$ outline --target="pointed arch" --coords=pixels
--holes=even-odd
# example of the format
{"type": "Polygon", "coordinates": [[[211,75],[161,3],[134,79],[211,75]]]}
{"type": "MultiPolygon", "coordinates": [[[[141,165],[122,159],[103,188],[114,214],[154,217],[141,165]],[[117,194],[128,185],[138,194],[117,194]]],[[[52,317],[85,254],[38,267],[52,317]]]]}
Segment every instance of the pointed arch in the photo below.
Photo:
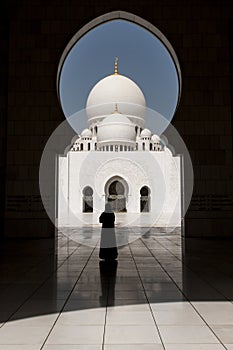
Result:
{"type": "Polygon", "coordinates": [[[84,213],[93,212],[93,190],[90,186],[86,186],[83,190],[83,211],[84,213]]]}

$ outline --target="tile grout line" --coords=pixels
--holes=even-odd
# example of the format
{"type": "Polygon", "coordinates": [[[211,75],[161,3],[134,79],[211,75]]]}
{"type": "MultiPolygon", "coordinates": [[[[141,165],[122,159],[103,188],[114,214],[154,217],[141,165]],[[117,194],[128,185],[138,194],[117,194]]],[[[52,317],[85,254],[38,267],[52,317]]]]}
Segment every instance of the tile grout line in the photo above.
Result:
{"type": "MultiPolygon", "coordinates": [[[[27,297],[24,300],[16,310],[12,312],[10,316],[7,319],[0,327],[1,328],[8,322],[10,322],[11,318],[17,313],[24,304],[26,304],[27,300],[28,302],[32,296],[48,281],[57,269],[54,269],[48,277],[27,297]]],[[[65,261],[69,259],[72,254],[76,251],[77,251],[80,246],[80,244],[71,254],[67,256],[67,257],[59,266],[59,267],[62,266],[65,261]]],[[[28,270],[29,271],[34,268],[33,267],[28,270]]],[[[44,259],[40,260],[43,261],[43,260],[44,259]]],[[[11,282],[10,286],[12,284],[11,282]]]]}
{"type": "MultiPolygon", "coordinates": [[[[226,346],[224,344],[221,340],[216,334],[207,322],[195,307],[192,302],[187,298],[181,289],[173,279],[162,265],[158,259],[154,256],[150,249],[145,243],[142,239],[143,244],[147,247],[147,248],[153,257],[157,260],[159,264],[172,281],[178,288],[187,300],[187,301],[192,307],[199,316],[204,322],[205,324],[211,332],[218,340],[221,345],[227,350],[226,346]]],[[[167,250],[173,255],[168,249],[167,250]]],[[[161,245],[166,249],[162,244],[161,245]]],[[[159,241],[158,243],[160,244],[159,241]]],[[[191,269],[190,271],[192,271],[191,269]]]]}
{"type": "MultiPolygon", "coordinates": [[[[154,237],[153,239],[178,260],[182,262],[182,266],[183,265],[190,271],[195,274],[198,278],[204,282],[214,290],[225,299],[225,300],[230,302],[233,303],[233,301],[228,298],[221,292],[217,289],[207,280],[202,276],[199,275],[196,271],[191,269],[189,266],[184,263],[183,264],[182,258],[180,258],[176,257],[176,255],[172,253],[169,249],[157,240],[154,237]]],[[[169,276],[171,278],[169,274],[165,268],[163,268],[164,270],[169,276]]],[[[174,282],[181,291],[182,291],[178,285],[177,285],[175,281],[174,282]]],[[[158,259],[157,259],[160,264],[161,264],[158,259]]],[[[152,252],[151,254],[154,256],[152,252]]],[[[183,292],[181,293],[185,295],[183,292]]]]}
{"type": "Polygon", "coordinates": [[[90,259],[93,254],[94,251],[96,247],[94,247],[87,260],[78,276],[77,280],[74,285],[66,299],[66,301],[63,306],[60,310],[58,315],[49,331],[49,332],[46,337],[43,343],[40,348],[40,350],[42,350],[44,346],[45,346],[47,341],[55,326],[60,316],[64,309],[64,308],[68,301],[79,280],[90,259]]]}
{"type": "Polygon", "coordinates": [[[147,297],[143,282],[140,275],[136,262],[134,258],[130,244],[129,245],[129,250],[133,261],[135,265],[136,270],[138,274],[138,276],[142,285],[143,290],[149,307],[151,315],[154,321],[155,327],[158,333],[163,349],[166,350],[165,347],[164,343],[163,342],[161,334],[157,324],[153,313],[152,310],[151,306],[147,297]]]}
{"type": "Polygon", "coordinates": [[[104,322],[103,337],[102,345],[101,349],[104,350],[105,346],[105,337],[106,333],[107,319],[108,306],[109,292],[109,280],[108,283],[108,288],[107,293],[106,304],[105,317],[104,322]]]}

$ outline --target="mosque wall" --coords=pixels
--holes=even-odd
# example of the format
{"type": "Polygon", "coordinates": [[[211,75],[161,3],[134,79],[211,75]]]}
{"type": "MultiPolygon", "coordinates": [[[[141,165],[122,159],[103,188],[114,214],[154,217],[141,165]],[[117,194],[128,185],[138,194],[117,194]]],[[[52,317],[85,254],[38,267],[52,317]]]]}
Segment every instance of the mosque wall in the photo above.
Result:
{"type": "Polygon", "coordinates": [[[166,149],[165,151],[157,152],[138,151],[132,152],[69,152],[66,157],[60,157],[59,164],[59,173],[58,222],[60,227],[69,226],[82,226],[82,219],[88,224],[89,220],[96,225],[98,224],[98,218],[100,214],[104,209],[107,195],[106,184],[113,181],[117,178],[121,178],[125,183],[127,189],[125,190],[126,204],[125,222],[130,222],[132,226],[176,226],[180,226],[181,222],[181,201],[180,156],[173,157],[170,151],[166,149]],[[149,211],[150,215],[147,215],[147,222],[140,221],[140,190],[145,186],[149,187],[150,197],[150,207],[149,211]],[[93,216],[83,214],[83,191],[87,186],[91,187],[93,191],[93,216]],[[132,214],[139,214],[133,219],[132,214]]]}
{"type": "Polygon", "coordinates": [[[10,0],[1,4],[0,38],[2,51],[0,63],[1,67],[1,151],[0,155],[1,173],[1,223],[4,223],[5,237],[50,237],[54,235],[54,228],[44,211],[40,196],[38,181],[38,171],[42,151],[52,131],[65,119],[59,106],[56,91],[56,76],[58,64],[64,48],[72,36],[84,25],[96,17],[115,10],[127,11],[143,18],[155,25],[170,41],[180,61],[183,83],[181,102],[174,119],[174,124],[186,143],[191,155],[194,168],[195,182],[194,192],[190,207],[186,216],[185,231],[186,236],[222,236],[227,237],[232,236],[233,228],[232,216],[233,202],[232,138],[232,101],[231,66],[233,59],[230,49],[232,28],[232,3],[226,0],[206,1],[161,1],[132,0],[106,1],[43,0],[19,1],[10,0]]]}

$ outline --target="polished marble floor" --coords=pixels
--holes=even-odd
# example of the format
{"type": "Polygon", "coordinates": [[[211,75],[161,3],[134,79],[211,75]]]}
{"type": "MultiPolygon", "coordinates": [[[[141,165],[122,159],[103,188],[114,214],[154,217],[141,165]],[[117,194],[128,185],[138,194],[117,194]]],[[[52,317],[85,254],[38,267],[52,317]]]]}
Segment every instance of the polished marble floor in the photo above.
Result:
{"type": "Polygon", "coordinates": [[[172,234],[156,230],[152,230],[140,238],[130,244],[120,246],[118,260],[115,264],[108,264],[98,259],[98,248],[81,245],[60,235],[56,241],[46,239],[36,240],[12,240],[0,243],[0,350],[169,350],[233,350],[233,262],[232,255],[233,241],[225,240],[206,240],[192,239],[182,240],[178,231],[172,234]]]}

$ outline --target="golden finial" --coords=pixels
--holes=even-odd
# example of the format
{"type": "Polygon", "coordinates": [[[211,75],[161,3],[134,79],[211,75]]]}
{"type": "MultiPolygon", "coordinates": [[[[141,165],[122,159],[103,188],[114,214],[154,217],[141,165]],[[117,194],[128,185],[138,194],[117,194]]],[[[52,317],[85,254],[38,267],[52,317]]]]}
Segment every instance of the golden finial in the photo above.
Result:
{"type": "Polygon", "coordinates": [[[115,57],[114,68],[114,74],[117,75],[118,75],[118,59],[119,61],[118,57],[115,57]]]}
{"type": "Polygon", "coordinates": [[[118,105],[116,102],[115,107],[115,109],[113,113],[111,114],[121,114],[118,109],[118,105]]]}

